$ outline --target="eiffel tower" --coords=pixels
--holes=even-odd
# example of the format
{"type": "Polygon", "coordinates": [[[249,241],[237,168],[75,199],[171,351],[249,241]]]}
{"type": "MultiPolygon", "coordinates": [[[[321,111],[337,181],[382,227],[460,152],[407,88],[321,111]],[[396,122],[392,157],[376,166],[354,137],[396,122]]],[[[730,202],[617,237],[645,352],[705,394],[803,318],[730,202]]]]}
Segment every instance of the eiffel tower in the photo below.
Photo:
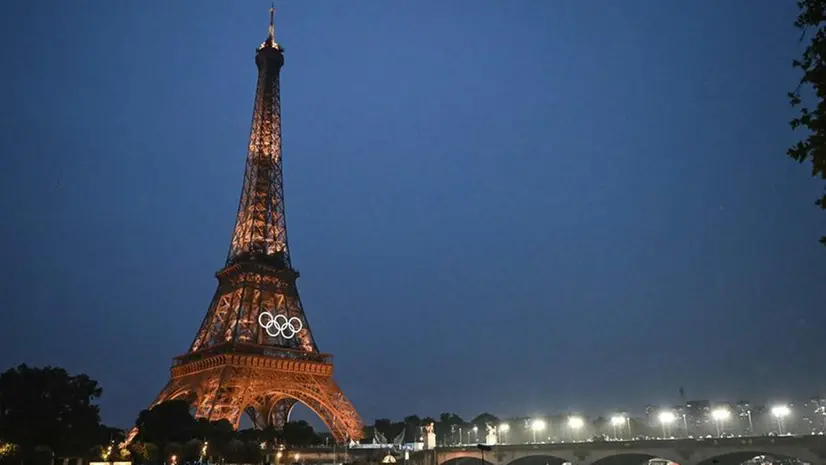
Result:
{"type": "MultiPolygon", "coordinates": [[[[332,355],[319,352],[301,303],[296,284],[299,273],[292,268],[288,247],[282,180],[281,126],[279,77],[284,61],[284,49],[274,40],[274,9],[270,9],[269,37],[257,49],[255,60],[259,71],[244,179],[236,221],[225,266],[216,274],[218,286],[206,315],[187,353],[174,358],[170,379],[151,406],[173,399],[184,399],[190,402],[196,417],[212,420],[227,419],[237,430],[243,413],[249,414],[255,427],[283,427],[294,405],[301,401],[321,418],[336,441],[341,442],[360,439],[363,434],[363,423],[354,408],[333,379],[332,355]]],[[[134,428],[128,436],[127,443],[139,432],[134,428]]]]}

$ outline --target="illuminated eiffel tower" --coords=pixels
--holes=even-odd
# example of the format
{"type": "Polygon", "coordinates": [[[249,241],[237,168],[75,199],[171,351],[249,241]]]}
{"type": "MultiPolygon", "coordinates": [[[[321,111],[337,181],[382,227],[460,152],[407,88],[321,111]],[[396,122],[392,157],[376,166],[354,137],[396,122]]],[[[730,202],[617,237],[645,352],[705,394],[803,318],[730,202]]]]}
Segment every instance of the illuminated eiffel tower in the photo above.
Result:
{"type": "MultiPolygon", "coordinates": [[[[299,273],[292,268],[287,239],[282,178],[281,129],[279,76],[284,62],[284,50],[275,40],[273,15],[271,8],[268,38],[257,49],[255,60],[259,71],[244,179],[238,211],[225,266],[217,273],[218,287],[204,319],[187,353],[174,359],[170,380],[151,405],[173,399],[184,399],[190,402],[197,417],[212,420],[227,419],[237,428],[243,413],[248,413],[256,427],[283,427],[292,408],[299,401],[320,416],[337,442],[361,439],[363,424],[354,408],[333,379],[332,356],[319,352],[303,309],[296,285],[299,273]]],[[[137,430],[133,429],[128,436],[127,443],[135,437],[137,430]]]]}

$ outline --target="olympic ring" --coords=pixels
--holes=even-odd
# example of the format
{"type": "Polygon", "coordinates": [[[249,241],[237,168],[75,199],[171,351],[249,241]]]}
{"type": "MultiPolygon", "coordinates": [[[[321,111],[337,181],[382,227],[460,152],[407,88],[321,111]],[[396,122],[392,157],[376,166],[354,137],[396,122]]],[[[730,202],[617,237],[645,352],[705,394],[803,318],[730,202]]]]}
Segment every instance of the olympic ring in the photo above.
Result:
{"type": "Polygon", "coordinates": [[[264,311],[259,315],[258,320],[260,326],[265,329],[268,335],[272,337],[276,337],[280,336],[286,339],[291,339],[303,328],[303,324],[299,318],[295,317],[288,318],[281,314],[273,316],[270,312],[264,311]],[[266,316],[269,320],[265,323],[261,318],[266,316]]]}

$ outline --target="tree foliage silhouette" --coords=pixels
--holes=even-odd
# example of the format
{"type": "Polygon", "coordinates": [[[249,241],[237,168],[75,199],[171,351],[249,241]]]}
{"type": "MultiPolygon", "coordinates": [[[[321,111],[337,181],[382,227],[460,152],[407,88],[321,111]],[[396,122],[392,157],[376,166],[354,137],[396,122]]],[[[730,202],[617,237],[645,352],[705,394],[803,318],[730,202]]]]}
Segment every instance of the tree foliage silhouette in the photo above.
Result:
{"type": "MultiPolygon", "coordinates": [[[[826,32],[823,25],[826,20],[826,0],[799,0],[797,4],[800,10],[798,17],[794,23],[795,27],[801,30],[801,41],[808,38],[809,42],[800,59],[794,59],[792,66],[800,70],[803,75],[796,89],[788,94],[792,106],[799,109],[799,115],[789,122],[793,129],[805,128],[807,135],[788,150],[787,155],[801,163],[810,159],[812,163],[812,176],[826,180],[826,104],[823,99],[826,95],[826,32]],[[815,94],[810,98],[801,93],[811,89],[815,94]],[[814,107],[808,106],[805,101],[811,101],[814,107]]],[[[826,188],[824,195],[814,203],[826,210],[826,188]]],[[[819,239],[822,244],[826,246],[826,234],[819,239]]]]}
{"type": "Polygon", "coordinates": [[[190,404],[183,400],[170,400],[159,404],[148,410],[141,411],[135,423],[139,431],[138,437],[140,441],[163,445],[169,443],[183,443],[194,437],[196,426],[196,421],[189,411],[190,404]]]}
{"type": "Polygon", "coordinates": [[[496,427],[500,422],[499,418],[489,413],[485,412],[476,416],[471,422],[471,425],[475,426],[481,430],[482,434],[487,434],[485,429],[486,425],[490,425],[496,427]]]}
{"type": "Polygon", "coordinates": [[[71,376],[64,369],[55,367],[35,368],[22,364],[0,374],[0,439],[18,445],[24,454],[37,459],[42,459],[48,450],[59,456],[84,456],[96,445],[107,441],[108,430],[101,425],[98,406],[93,403],[103,393],[98,383],[84,374],[71,376]]]}
{"type": "Polygon", "coordinates": [[[420,431],[422,426],[426,425],[418,415],[409,415],[404,418],[402,422],[405,426],[405,442],[414,442],[419,440],[421,436],[420,431]]]}
{"type": "Polygon", "coordinates": [[[320,443],[320,438],[316,434],[310,424],[302,420],[297,421],[292,421],[285,423],[279,438],[284,444],[295,446],[306,446],[318,444],[320,443]]]}
{"type": "Polygon", "coordinates": [[[32,456],[32,460],[35,465],[52,465],[54,458],[54,452],[47,446],[41,445],[34,448],[32,456]]]}
{"type": "Polygon", "coordinates": [[[195,419],[190,412],[190,403],[185,400],[170,400],[143,411],[138,416],[136,423],[138,434],[130,449],[136,459],[148,460],[157,456],[150,446],[154,445],[160,452],[162,459],[174,455],[183,460],[192,460],[199,455],[203,447],[207,457],[222,457],[230,461],[249,463],[257,463],[263,459],[260,444],[276,442],[294,446],[304,446],[320,444],[321,440],[310,425],[304,421],[287,422],[281,430],[276,430],[272,427],[260,429],[250,429],[235,431],[227,420],[209,421],[203,418],[195,419]]]}

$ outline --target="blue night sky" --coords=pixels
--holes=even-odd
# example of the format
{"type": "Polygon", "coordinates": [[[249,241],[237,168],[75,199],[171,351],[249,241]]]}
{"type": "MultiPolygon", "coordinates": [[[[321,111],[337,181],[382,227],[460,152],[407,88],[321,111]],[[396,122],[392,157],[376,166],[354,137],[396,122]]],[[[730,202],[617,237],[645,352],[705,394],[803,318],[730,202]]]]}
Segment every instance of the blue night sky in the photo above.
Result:
{"type": "MultiPolygon", "coordinates": [[[[816,241],[826,230],[826,217],[813,204],[823,186],[784,154],[794,139],[786,93],[797,83],[790,62],[800,50],[794,2],[773,0],[683,1],[365,1],[284,2],[278,5],[276,35],[287,51],[282,80],[285,187],[292,255],[305,308],[321,350],[336,354],[336,378],[365,419],[454,411],[467,418],[485,410],[501,415],[578,411],[600,415],[605,409],[677,402],[680,385],[690,398],[769,400],[822,392],[826,287],[826,251],[816,241]]],[[[108,2],[81,1],[0,3],[2,105],[0,111],[2,240],[0,366],[54,364],[101,381],[103,420],[126,428],[167,382],[170,360],[190,345],[216,287],[213,275],[224,263],[240,191],[256,76],[254,49],[266,36],[268,2],[108,2]]]]}

